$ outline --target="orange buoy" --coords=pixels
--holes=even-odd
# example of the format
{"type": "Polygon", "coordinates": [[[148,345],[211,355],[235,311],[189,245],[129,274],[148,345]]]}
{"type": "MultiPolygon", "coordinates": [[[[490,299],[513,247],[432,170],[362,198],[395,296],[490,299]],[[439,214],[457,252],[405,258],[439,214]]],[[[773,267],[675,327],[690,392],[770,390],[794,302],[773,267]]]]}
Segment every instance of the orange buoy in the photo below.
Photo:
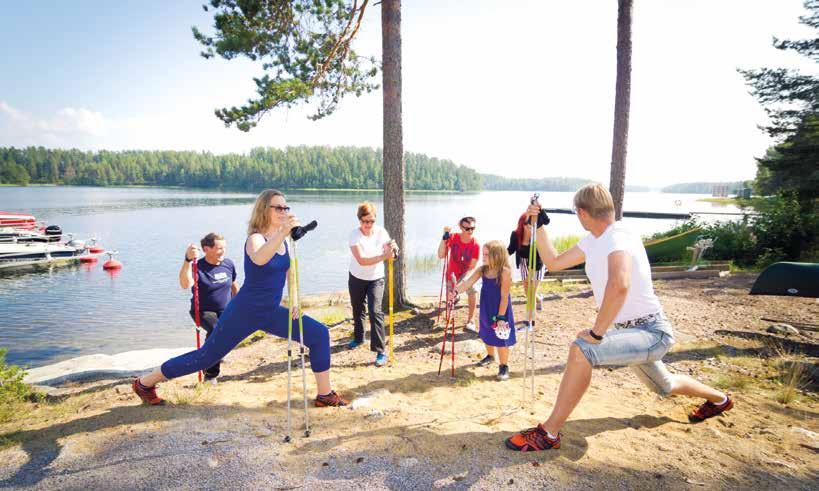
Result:
{"type": "Polygon", "coordinates": [[[81,256],[80,259],[79,259],[81,263],[88,263],[88,264],[97,262],[97,257],[92,255],[88,255],[84,256],[81,256]]]}
{"type": "Polygon", "coordinates": [[[105,252],[104,248],[98,245],[94,245],[89,248],[89,252],[93,254],[97,254],[105,252]]]}
{"type": "Polygon", "coordinates": [[[122,268],[122,263],[114,259],[110,259],[104,263],[103,264],[103,269],[108,270],[118,270],[122,268]]]}

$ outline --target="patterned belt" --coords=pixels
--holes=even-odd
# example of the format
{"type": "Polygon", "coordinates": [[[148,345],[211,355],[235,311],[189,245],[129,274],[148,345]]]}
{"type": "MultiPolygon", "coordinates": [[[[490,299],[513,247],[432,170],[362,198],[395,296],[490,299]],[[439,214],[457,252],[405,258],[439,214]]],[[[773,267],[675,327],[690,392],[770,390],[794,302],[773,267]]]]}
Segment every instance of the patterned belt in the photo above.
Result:
{"type": "Polygon", "coordinates": [[[663,311],[659,311],[659,312],[647,315],[620,323],[614,323],[614,327],[617,329],[622,329],[635,327],[644,324],[652,322],[666,317],[663,311]]]}

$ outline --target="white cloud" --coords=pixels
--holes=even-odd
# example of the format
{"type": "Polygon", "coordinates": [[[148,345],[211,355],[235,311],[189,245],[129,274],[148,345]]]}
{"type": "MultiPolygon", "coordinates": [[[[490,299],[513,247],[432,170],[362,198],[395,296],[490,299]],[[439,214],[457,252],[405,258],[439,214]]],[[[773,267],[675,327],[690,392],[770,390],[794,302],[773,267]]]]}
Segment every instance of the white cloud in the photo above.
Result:
{"type": "Polygon", "coordinates": [[[101,113],[82,108],[77,108],[67,107],[58,111],[55,115],[48,119],[37,122],[37,127],[44,131],[49,132],[68,134],[74,134],[78,133],[93,136],[104,136],[109,124],[101,113]]]}

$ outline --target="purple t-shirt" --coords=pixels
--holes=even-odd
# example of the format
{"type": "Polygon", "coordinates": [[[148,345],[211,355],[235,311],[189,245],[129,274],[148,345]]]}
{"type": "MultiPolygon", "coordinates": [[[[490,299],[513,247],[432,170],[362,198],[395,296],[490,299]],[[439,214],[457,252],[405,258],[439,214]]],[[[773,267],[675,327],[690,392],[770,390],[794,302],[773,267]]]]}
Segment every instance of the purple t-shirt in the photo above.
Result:
{"type": "MultiPolygon", "coordinates": [[[[230,259],[226,258],[218,265],[213,265],[207,262],[204,257],[198,260],[198,281],[200,312],[205,311],[219,312],[220,313],[224,310],[231,298],[231,287],[236,278],[236,271],[234,263],[230,259]]],[[[193,311],[194,305],[192,295],[191,300],[191,311],[193,311]]],[[[191,291],[193,294],[193,287],[191,291]]]]}

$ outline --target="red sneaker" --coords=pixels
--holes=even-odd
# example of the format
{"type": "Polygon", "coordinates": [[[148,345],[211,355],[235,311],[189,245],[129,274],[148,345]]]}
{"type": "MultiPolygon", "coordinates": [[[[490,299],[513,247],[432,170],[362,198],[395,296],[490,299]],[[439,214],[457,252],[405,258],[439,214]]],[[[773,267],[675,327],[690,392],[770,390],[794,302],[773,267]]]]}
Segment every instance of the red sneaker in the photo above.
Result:
{"type": "Polygon", "coordinates": [[[155,386],[149,388],[144,386],[139,382],[139,378],[134,378],[132,385],[133,391],[139,396],[143,403],[150,405],[164,405],[166,402],[157,395],[155,386]]]}
{"type": "Polygon", "coordinates": [[[545,430],[540,425],[523,431],[505,440],[506,446],[510,449],[523,452],[532,451],[538,451],[552,449],[559,449],[562,435],[559,432],[556,438],[550,438],[545,430]]]}
{"type": "Polygon", "coordinates": [[[335,391],[331,391],[329,394],[323,395],[319,395],[315,400],[315,407],[332,407],[347,406],[349,402],[338,395],[335,391]]]}
{"type": "Polygon", "coordinates": [[[707,419],[718,415],[733,408],[733,400],[728,396],[726,402],[720,405],[715,404],[709,401],[707,401],[689,414],[688,417],[689,421],[693,423],[701,422],[707,419]]]}

